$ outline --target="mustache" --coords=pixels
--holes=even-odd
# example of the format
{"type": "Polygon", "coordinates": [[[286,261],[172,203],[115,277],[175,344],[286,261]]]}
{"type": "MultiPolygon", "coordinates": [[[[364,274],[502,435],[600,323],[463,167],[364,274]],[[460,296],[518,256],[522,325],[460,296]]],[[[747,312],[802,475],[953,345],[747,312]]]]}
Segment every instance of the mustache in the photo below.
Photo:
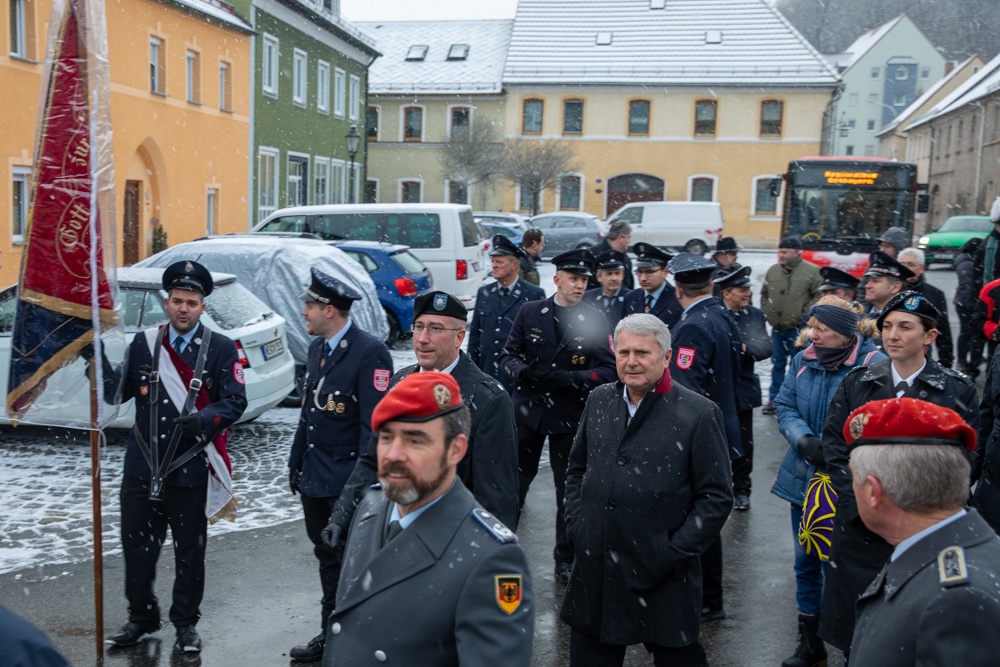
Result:
{"type": "Polygon", "coordinates": [[[392,462],[379,467],[378,474],[379,477],[383,477],[391,474],[401,476],[412,477],[410,469],[404,464],[397,462],[392,462]]]}

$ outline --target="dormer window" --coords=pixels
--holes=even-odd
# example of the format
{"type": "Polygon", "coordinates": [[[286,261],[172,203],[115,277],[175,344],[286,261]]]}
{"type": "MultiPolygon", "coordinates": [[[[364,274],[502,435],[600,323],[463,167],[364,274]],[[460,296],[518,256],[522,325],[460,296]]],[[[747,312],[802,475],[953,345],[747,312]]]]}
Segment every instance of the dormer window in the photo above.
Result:
{"type": "Polygon", "coordinates": [[[447,60],[452,61],[458,61],[467,59],[470,48],[468,44],[452,44],[449,49],[447,60]]]}
{"type": "Polygon", "coordinates": [[[405,59],[407,61],[425,61],[429,49],[429,45],[412,45],[409,49],[405,59]]]}

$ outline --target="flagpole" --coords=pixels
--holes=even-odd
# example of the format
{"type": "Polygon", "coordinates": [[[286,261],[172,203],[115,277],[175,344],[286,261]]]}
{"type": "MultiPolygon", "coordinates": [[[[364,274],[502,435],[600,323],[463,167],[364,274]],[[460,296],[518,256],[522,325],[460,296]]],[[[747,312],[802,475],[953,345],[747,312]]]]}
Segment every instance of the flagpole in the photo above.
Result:
{"type": "MultiPolygon", "coordinates": [[[[103,569],[102,520],[100,449],[100,432],[94,427],[90,429],[91,458],[94,556],[94,586],[95,632],[97,665],[103,664],[104,654],[103,569]]],[[[89,359],[90,401],[92,424],[96,428],[98,422],[98,395],[96,379],[96,354],[89,359]]]]}

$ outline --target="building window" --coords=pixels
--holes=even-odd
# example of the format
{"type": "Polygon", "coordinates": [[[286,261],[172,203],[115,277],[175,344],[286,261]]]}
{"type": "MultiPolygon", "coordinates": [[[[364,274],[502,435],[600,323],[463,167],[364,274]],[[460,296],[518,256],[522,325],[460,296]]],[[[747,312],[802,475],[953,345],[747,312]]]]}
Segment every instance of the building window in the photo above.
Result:
{"type": "Polygon", "coordinates": [[[875,120],[868,120],[867,123],[867,130],[870,131],[874,131],[876,122],[875,120]]]}
{"type": "Polygon", "coordinates": [[[536,208],[535,204],[535,198],[533,194],[534,193],[529,190],[518,186],[518,206],[520,210],[532,211],[541,210],[541,201],[536,208]]]}
{"type": "Polygon", "coordinates": [[[418,181],[401,181],[400,186],[400,199],[401,203],[421,203],[421,183],[418,181]]]}
{"type": "Polygon", "coordinates": [[[559,210],[580,210],[581,198],[581,180],[579,176],[573,175],[566,175],[561,177],[559,185],[559,210]]]}
{"type": "Polygon", "coordinates": [[[566,100],[564,103],[563,134],[582,134],[583,124],[584,102],[581,100],[566,100]]]}
{"type": "Polygon", "coordinates": [[[528,99],[523,101],[522,134],[541,134],[543,125],[543,112],[544,104],[542,100],[536,99],[528,99]]]}
{"type": "Polygon", "coordinates": [[[360,77],[351,74],[349,82],[350,105],[349,108],[349,119],[356,122],[359,118],[360,108],[360,77]]]}
{"type": "Polygon", "coordinates": [[[368,141],[378,141],[379,117],[379,108],[375,106],[369,106],[366,111],[366,135],[368,141]]]}
{"type": "Polygon", "coordinates": [[[771,184],[775,177],[771,176],[760,177],[755,180],[754,211],[754,215],[763,216],[775,215],[777,211],[777,197],[772,193],[771,184]]]}
{"type": "Polygon", "coordinates": [[[452,44],[449,49],[447,56],[447,60],[451,61],[466,60],[468,56],[470,48],[468,44],[452,44]]]}
{"type": "Polygon", "coordinates": [[[408,50],[405,60],[410,61],[425,61],[429,48],[427,45],[411,45],[408,50]]]}
{"type": "Polygon", "coordinates": [[[925,79],[925,80],[930,78],[930,68],[928,67],[923,67],[921,70],[921,79],[925,79]]]}
{"type": "Polygon", "coordinates": [[[470,139],[471,119],[472,110],[467,107],[453,107],[450,111],[450,136],[451,140],[466,141],[470,139]]]}
{"type": "Polygon", "coordinates": [[[279,68],[279,40],[275,37],[265,33],[263,41],[262,74],[262,85],[263,93],[276,98],[278,94],[279,68]]]}
{"type": "Polygon", "coordinates": [[[34,4],[33,0],[10,0],[10,55],[22,58],[30,58],[34,49],[34,35],[33,30],[34,4]]]}
{"type": "Polygon", "coordinates": [[[229,62],[220,62],[219,71],[219,106],[221,110],[228,111],[232,111],[232,82],[229,62]]]}
{"type": "Polygon", "coordinates": [[[330,102],[330,66],[327,62],[320,60],[317,66],[317,108],[320,113],[325,114],[329,114],[330,102]]]}
{"type": "Polygon", "coordinates": [[[308,205],[309,184],[308,171],[308,157],[302,156],[294,156],[290,155],[288,158],[287,171],[287,206],[299,206],[308,205]]]}
{"type": "Polygon", "coordinates": [[[457,181],[449,181],[448,186],[448,203],[455,204],[468,204],[468,188],[464,183],[457,181]]]}
{"type": "Polygon", "coordinates": [[[761,136],[781,136],[783,127],[783,102],[774,100],[771,100],[762,102],[761,109],[760,132],[761,136]]]}
{"type": "Polygon", "coordinates": [[[629,110],[628,131],[629,135],[648,135],[650,124],[650,102],[646,100],[633,100],[629,102],[629,110]]]}
{"type": "Polygon", "coordinates": [[[378,180],[374,179],[368,179],[364,185],[364,192],[363,203],[377,203],[378,199],[378,180]]]}
{"type": "Polygon", "coordinates": [[[907,96],[903,93],[896,93],[893,100],[893,105],[898,107],[907,106],[907,96]]]}
{"type": "Polygon", "coordinates": [[[690,201],[696,201],[709,202],[714,201],[714,189],[715,179],[708,177],[696,177],[691,179],[690,201]]]}
{"type": "Polygon", "coordinates": [[[218,191],[214,188],[208,188],[206,195],[206,234],[211,235],[219,233],[218,222],[219,212],[218,191]]]}
{"type": "Polygon", "coordinates": [[[269,215],[277,208],[278,198],[278,153],[276,149],[259,148],[257,181],[258,193],[258,223],[269,215]]]}
{"type": "Polygon", "coordinates": [[[847,145],[845,148],[845,155],[848,156],[853,156],[854,154],[854,146],[852,145],[847,145]]]}
{"type": "Polygon", "coordinates": [[[307,66],[308,58],[307,53],[299,49],[295,49],[293,53],[293,103],[298,106],[306,106],[307,84],[307,66]]]}
{"type": "Polygon", "coordinates": [[[717,101],[711,100],[696,101],[695,136],[716,136],[717,101]]]}
{"type": "Polygon", "coordinates": [[[334,72],[334,113],[336,117],[343,118],[345,114],[346,104],[346,74],[344,70],[336,68],[334,72]]]}
{"type": "Polygon", "coordinates": [[[879,96],[877,93],[870,93],[868,96],[868,106],[880,106],[881,104],[879,96]]]}
{"type": "Polygon", "coordinates": [[[29,201],[30,192],[29,187],[30,169],[23,167],[12,167],[12,193],[13,197],[12,216],[12,243],[16,245],[23,244],[25,231],[28,219],[29,201]]]}
{"type": "Polygon", "coordinates": [[[330,200],[330,183],[329,179],[330,165],[329,159],[316,157],[314,160],[314,178],[313,203],[317,205],[322,205],[332,203],[330,200]]]}
{"type": "Polygon", "coordinates": [[[150,91],[156,93],[165,94],[165,78],[166,74],[165,65],[165,45],[163,41],[156,37],[150,37],[150,91]]]}
{"type": "Polygon", "coordinates": [[[331,187],[330,204],[341,204],[346,202],[346,177],[347,169],[344,161],[340,160],[331,160],[331,172],[330,183],[331,187]]]}
{"type": "Polygon", "coordinates": [[[411,142],[418,142],[422,141],[423,124],[423,109],[420,107],[406,107],[404,110],[404,141],[411,142]]]}
{"type": "Polygon", "coordinates": [[[195,51],[187,50],[186,55],[186,84],[187,101],[191,103],[200,103],[201,99],[200,86],[200,59],[199,54],[195,51]]]}
{"type": "Polygon", "coordinates": [[[907,67],[903,66],[896,67],[895,78],[898,80],[907,80],[909,72],[907,67]]]}
{"type": "Polygon", "coordinates": [[[880,68],[878,67],[872,67],[870,77],[872,80],[876,80],[880,78],[880,68]]]}

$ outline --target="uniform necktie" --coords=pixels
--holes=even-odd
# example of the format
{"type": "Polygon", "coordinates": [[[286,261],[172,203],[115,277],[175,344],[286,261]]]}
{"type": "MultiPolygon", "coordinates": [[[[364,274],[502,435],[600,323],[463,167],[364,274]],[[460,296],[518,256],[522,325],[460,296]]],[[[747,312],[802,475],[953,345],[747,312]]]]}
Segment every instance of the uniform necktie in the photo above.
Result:
{"type": "Polygon", "coordinates": [[[897,395],[901,392],[905,393],[910,387],[909,382],[908,384],[905,380],[901,380],[895,387],[895,392],[897,395]]]}
{"type": "Polygon", "coordinates": [[[393,520],[389,525],[386,538],[386,543],[390,542],[398,535],[402,532],[403,528],[398,520],[393,520]]]}
{"type": "Polygon", "coordinates": [[[510,293],[510,288],[501,286],[499,289],[499,295],[501,299],[504,299],[508,297],[510,293]]]}
{"type": "Polygon", "coordinates": [[[174,342],[173,347],[179,354],[183,352],[184,340],[182,336],[177,336],[174,342]]]}
{"type": "Polygon", "coordinates": [[[648,294],[645,298],[645,308],[644,312],[649,312],[652,306],[653,300],[653,296],[648,294]]]}

